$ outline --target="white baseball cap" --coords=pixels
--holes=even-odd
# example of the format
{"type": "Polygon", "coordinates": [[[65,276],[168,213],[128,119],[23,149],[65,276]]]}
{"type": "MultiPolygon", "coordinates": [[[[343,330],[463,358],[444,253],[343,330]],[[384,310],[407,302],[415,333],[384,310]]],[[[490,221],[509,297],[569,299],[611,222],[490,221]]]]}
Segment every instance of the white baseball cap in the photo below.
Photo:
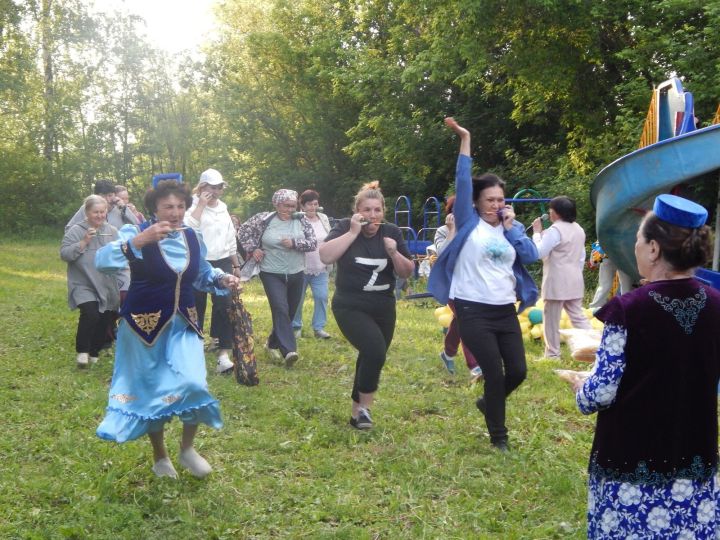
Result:
{"type": "Polygon", "coordinates": [[[211,168],[203,172],[200,177],[200,183],[205,183],[211,185],[216,185],[225,184],[224,180],[220,172],[216,170],[211,168]]]}

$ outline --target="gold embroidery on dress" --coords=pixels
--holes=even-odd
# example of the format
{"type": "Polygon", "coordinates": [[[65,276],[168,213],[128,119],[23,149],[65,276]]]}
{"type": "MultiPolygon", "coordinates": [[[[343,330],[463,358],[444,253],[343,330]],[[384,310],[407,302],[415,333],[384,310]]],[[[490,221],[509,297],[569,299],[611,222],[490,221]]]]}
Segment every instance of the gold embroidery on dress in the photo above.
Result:
{"type": "Polygon", "coordinates": [[[114,399],[124,404],[128,403],[137,399],[137,397],[133,395],[125,394],[114,394],[109,397],[112,399],[114,399]]]}
{"type": "Polygon", "coordinates": [[[181,396],[177,395],[169,395],[162,398],[162,401],[168,404],[171,404],[181,399],[181,396]]]}
{"type": "Polygon", "coordinates": [[[143,331],[149,335],[156,327],[159,321],[161,315],[161,311],[153,313],[133,314],[131,312],[131,317],[139,328],[143,331]]]}
{"type": "Polygon", "coordinates": [[[192,323],[196,325],[198,324],[198,316],[196,307],[191,307],[187,309],[187,310],[192,323]]]}

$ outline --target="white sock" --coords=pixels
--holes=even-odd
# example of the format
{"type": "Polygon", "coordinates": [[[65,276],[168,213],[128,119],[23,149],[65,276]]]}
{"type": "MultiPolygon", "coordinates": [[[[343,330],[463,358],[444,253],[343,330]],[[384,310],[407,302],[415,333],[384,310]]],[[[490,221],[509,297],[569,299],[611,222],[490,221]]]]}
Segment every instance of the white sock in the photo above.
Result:
{"type": "Polygon", "coordinates": [[[152,468],[152,472],[153,471],[157,477],[167,477],[176,479],[178,476],[176,471],[170,459],[166,457],[156,461],[152,468]]]}
{"type": "Polygon", "coordinates": [[[212,468],[206,460],[201,456],[197,452],[193,447],[191,447],[184,450],[181,450],[179,460],[180,464],[184,467],[189,470],[192,475],[202,479],[212,471],[212,468]]]}

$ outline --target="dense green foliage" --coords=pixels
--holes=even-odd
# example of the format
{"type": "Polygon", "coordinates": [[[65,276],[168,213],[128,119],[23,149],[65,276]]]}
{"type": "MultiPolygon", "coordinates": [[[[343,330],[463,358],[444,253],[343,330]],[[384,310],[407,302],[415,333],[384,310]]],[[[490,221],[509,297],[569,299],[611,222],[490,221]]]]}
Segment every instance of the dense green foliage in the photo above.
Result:
{"type": "Polygon", "coordinates": [[[593,233],[587,189],[599,168],[636,147],[653,85],[677,73],[695,95],[697,116],[708,123],[720,99],[717,45],[720,41],[720,6],[695,0],[623,1],[548,0],[516,1],[480,0],[400,0],[391,3],[372,0],[226,0],[217,8],[220,40],[207,44],[204,60],[166,57],[142,39],[137,18],[123,15],[112,17],[90,12],[86,0],[1,0],[0,9],[0,203],[4,229],[65,222],[97,177],[108,176],[129,186],[137,202],[153,173],[180,171],[193,183],[200,171],[214,165],[230,180],[229,202],[243,216],[268,205],[268,195],[279,187],[318,188],[331,215],[346,215],[352,194],[364,180],[380,179],[391,202],[399,194],[411,195],[416,207],[429,195],[443,196],[451,187],[456,145],[441,124],[443,116],[454,115],[473,132],[477,169],[496,171],[509,180],[511,192],[529,186],[548,196],[567,193],[579,201],[581,223],[593,233]]]}
{"type": "MultiPolygon", "coordinates": [[[[239,386],[229,377],[208,375],[211,392],[220,400],[225,426],[220,432],[201,427],[197,445],[215,469],[204,482],[181,470],[179,480],[156,479],[151,472],[152,453],[147,438],[121,445],[99,440],[94,432],[104,412],[113,359],[105,353],[91,369],[80,371],[74,365],[74,336],[78,314],[67,309],[65,266],[57,255],[60,238],[51,241],[0,241],[0,358],[0,408],[3,412],[3,436],[0,440],[0,537],[4,539],[298,539],[579,539],[585,537],[586,469],[594,420],[577,412],[571,391],[552,372],[553,367],[584,368],[570,361],[565,350],[563,361],[538,360],[543,351],[537,343],[528,344],[528,379],[509,399],[507,420],[514,451],[507,457],[493,450],[474,402],[482,389],[468,384],[468,371],[462,366],[455,378],[447,375],[437,355],[443,338],[430,301],[401,301],[398,306],[398,325],[373,412],[376,428],[372,433],[357,433],[348,424],[355,351],[341,337],[332,317],[327,327],[335,339],[317,340],[307,335],[298,342],[301,359],[292,371],[273,364],[259,351],[260,386],[250,388],[239,386]]],[[[270,327],[270,313],[260,284],[254,280],[242,295],[254,319],[256,341],[263,344],[270,327]]],[[[167,444],[172,458],[177,464],[179,424],[174,421],[168,428],[167,444]]],[[[208,353],[207,366],[212,374],[214,356],[208,353]]],[[[308,321],[313,306],[308,300],[305,316],[308,321]]]]}

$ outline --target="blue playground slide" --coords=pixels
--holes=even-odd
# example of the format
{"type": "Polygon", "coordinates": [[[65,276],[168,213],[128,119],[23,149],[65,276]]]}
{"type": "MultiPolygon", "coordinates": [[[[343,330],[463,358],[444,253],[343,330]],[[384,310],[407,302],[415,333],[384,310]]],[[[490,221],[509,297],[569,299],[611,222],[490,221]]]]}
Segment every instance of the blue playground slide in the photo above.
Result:
{"type": "Polygon", "coordinates": [[[607,166],[598,174],[591,188],[591,200],[596,210],[596,226],[599,241],[604,250],[619,268],[635,279],[639,279],[634,256],[634,247],[636,235],[644,211],[651,210],[655,197],[662,193],[667,193],[676,185],[683,182],[692,182],[695,178],[720,169],[720,125],[714,125],[653,144],[626,155],[607,166]]]}
{"type": "MultiPolygon", "coordinates": [[[[681,183],[691,183],[709,173],[720,170],[720,124],[696,130],[689,119],[693,119],[692,96],[686,92],[684,116],[679,113],[676,132],[682,133],[648,145],[620,158],[600,171],[591,188],[591,201],[596,210],[596,226],[598,239],[604,250],[620,269],[637,281],[640,277],[637,271],[634,253],[636,234],[644,213],[652,208],[655,197],[662,193],[668,193],[675,186],[681,183]]],[[[659,109],[658,133],[666,132],[667,108],[660,98],[659,109]]]]}

